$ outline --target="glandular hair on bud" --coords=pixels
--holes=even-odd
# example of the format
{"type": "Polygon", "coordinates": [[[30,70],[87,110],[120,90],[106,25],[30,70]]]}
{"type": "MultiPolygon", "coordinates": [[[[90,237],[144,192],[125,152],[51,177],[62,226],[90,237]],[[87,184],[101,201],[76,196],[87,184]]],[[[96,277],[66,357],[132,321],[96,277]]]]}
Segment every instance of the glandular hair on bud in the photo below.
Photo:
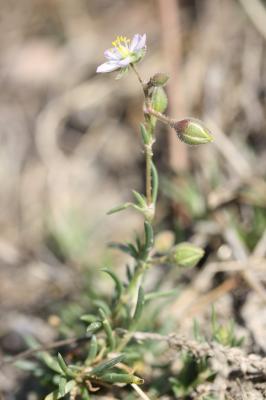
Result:
{"type": "Polygon", "coordinates": [[[192,244],[187,242],[183,242],[175,246],[171,251],[169,255],[169,261],[173,264],[182,267],[186,267],[186,268],[190,267],[194,267],[203,256],[204,254],[204,250],[192,244]]]}
{"type": "Polygon", "coordinates": [[[197,119],[193,118],[188,118],[178,121],[174,121],[171,125],[175,130],[179,139],[183,142],[190,145],[194,145],[205,144],[213,141],[213,138],[209,130],[204,126],[203,122],[197,119]]]}
{"type": "Polygon", "coordinates": [[[169,76],[167,74],[163,73],[156,73],[155,75],[151,77],[150,82],[151,85],[156,87],[159,86],[164,86],[167,82],[169,80],[169,76]]]}

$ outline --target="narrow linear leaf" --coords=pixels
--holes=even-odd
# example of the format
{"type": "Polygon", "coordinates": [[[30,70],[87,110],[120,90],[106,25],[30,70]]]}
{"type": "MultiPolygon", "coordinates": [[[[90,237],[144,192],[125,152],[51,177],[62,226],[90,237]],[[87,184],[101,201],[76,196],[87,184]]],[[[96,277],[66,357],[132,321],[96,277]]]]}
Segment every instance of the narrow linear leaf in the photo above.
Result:
{"type": "Polygon", "coordinates": [[[138,292],[138,296],[136,308],[134,315],[132,320],[131,329],[133,329],[139,320],[141,316],[143,309],[143,308],[145,301],[145,297],[144,292],[142,288],[143,287],[140,287],[138,292]]]}
{"type": "Polygon", "coordinates": [[[145,245],[143,251],[142,258],[145,259],[148,255],[153,245],[154,240],[153,229],[150,223],[146,221],[144,222],[145,236],[145,245]]]}
{"type": "Polygon", "coordinates": [[[132,190],[132,192],[135,198],[138,203],[139,206],[143,208],[147,207],[147,205],[145,197],[136,191],[134,190],[132,190]]]}
{"type": "Polygon", "coordinates": [[[121,296],[123,291],[123,287],[122,283],[118,277],[114,272],[109,269],[103,269],[100,271],[102,271],[108,274],[113,280],[114,281],[117,294],[117,295],[118,300],[121,296]]]}
{"type": "Polygon", "coordinates": [[[58,391],[60,396],[64,396],[65,394],[65,390],[67,382],[66,378],[62,377],[60,377],[58,387],[59,387],[58,391]]]}
{"type": "Polygon", "coordinates": [[[139,254],[140,251],[141,252],[143,245],[142,244],[139,236],[136,236],[136,240],[135,238],[136,242],[136,246],[139,254]]]}
{"type": "Polygon", "coordinates": [[[86,364],[88,364],[92,361],[94,360],[97,355],[98,349],[98,344],[97,339],[95,335],[93,335],[91,339],[90,345],[89,352],[88,356],[86,360],[86,364]]]}
{"type": "Polygon", "coordinates": [[[58,362],[60,366],[60,367],[64,372],[66,375],[68,372],[68,368],[61,354],[59,352],[57,356],[58,358],[58,362]]]}
{"type": "Polygon", "coordinates": [[[41,352],[40,354],[39,352],[39,357],[44,363],[47,367],[61,375],[65,375],[65,373],[61,367],[56,359],[52,357],[49,353],[45,352],[41,352]]]}
{"type": "Polygon", "coordinates": [[[75,377],[76,375],[67,365],[64,360],[61,354],[59,352],[58,355],[58,362],[60,366],[60,367],[64,372],[64,374],[68,376],[75,377]]]}
{"type": "Polygon", "coordinates": [[[128,374],[112,373],[108,373],[101,376],[101,380],[110,383],[115,383],[138,384],[143,384],[144,382],[144,380],[136,376],[128,374]]]}
{"type": "Polygon", "coordinates": [[[109,369],[113,367],[117,364],[123,361],[125,357],[125,354],[122,354],[110,360],[108,360],[100,364],[91,370],[90,373],[91,376],[97,375],[97,376],[101,375],[107,371],[109,369]]]}
{"type": "Polygon", "coordinates": [[[97,321],[97,317],[95,315],[91,314],[86,314],[82,316],[81,315],[80,319],[85,322],[90,323],[97,321]]]}
{"type": "Polygon", "coordinates": [[[56,400],[60,398],[62,396],[60,395],[58,390],[57,390],[55,391],[54,391],[50,393],[46,396],[45,396],[44,400],[56,400]]]}
{"type": "MultiPolygon", "coordinates": [[[[64,394],[63,391],[63,386],[60,387],[62,387],[62,391],[60,394],[60,389],[58,390],[56,390],[48,394],[44,399],[45,400],[56,400],[62,398],[72,390],[76,385],[76,381],[75,380],[71,380],[67,382],[64,387],[64,394]]],[[[64,383],[61,383],[61,385],[64,385],[64,383]]],[[[59,384],[60,386],[60,382],[59,380],[59,384]]]]}
{"type": "Polygon", "coordinates": [[[95,299],[97,300],[93,300],[93,305],[103,310],[105,314],[109,316],[110,314],[111,316],[111,311],[109,306],[106,301],[101,300],[99,299],[95,299]]]}
{"type": "Polygon", "coordinates": [[[98,321],[94,321],[96,322],[92,322],[87,328],[87,332],[92,333],[94,333],[98,331],[102,328],[102,322],[98,321]]]}
{"type": "Polygon", "coordinates": [[[158,193],[159,181],[157,170],[153,162],[151,162],[151,168],[153,189],[152,192],[152,201],[154,205],[156,204],[157,200],[158,193]]]}
{"type": "Polygon", "coordinates": [[[123,252],[132,256],[132,257],[136,257],[137,252],[133,245],[129,244],[127,245],[120,243],[110,243],[109,246],[111,248],[117,249],[123,252]]]}
{"type": "Polygon", "coordinates": [[[110,350],[112,351],[114,349],[115,345],[115,339],[114,334],[112,330],[111,326],[107,318],[106,314],[103,309],[99,308],[99,313],[102,319],[102,322],[103,328],[106,334],[110,350]]]}
{"type": "Polygon", "coordinates": [[[130,207],[132,207],[135,205],[132,203],[128,202],[123,204],[122,204],[113,208],[107,212],[107,215],[110,215],[124,210],[130,207]]]}
{"type": "Polygon", "coordinates": [[[67,394],[76,386],[76,382],[75,380],[72,380],[68,381],[65,387],[65,394],[67,394]]]}
{"type": "Polygon", "coordinates": [[[128,249],[130,250],[130,254],[133,258],[137,258],[138,256],[138,251],[136,247],[131,243],[128,243],[128,249]]]}
{"type": "Polygon", "coordinates": [[[25,371],[35,371],[38,366],[38,364],[34,362],[27,360],[19,360],[14,363],[14,365],[18,368],[25,371]]]}
{"type": "Polygon", "coordinates": [[[156,292],[151,292],[146,294],[145,297],[145,302],[153,300],[159,298],[161,298],[175,296],[179,293],[179,289],[174,289],[172,290],[156,292]]]}
{"type": "Polygon", "coordinates": [[[130,282],[132,278],[133,275],[129,265],[127,263],[126,268],[126,274],[128,282],[130,282]]]}
{"type": "Polygon", "coordinates": [[[81,390],[81,399],[84,400],[90,400],[91,398],[89,393],[86,387],[83,387],[81,390]]]}
{"type": "Polygon", "coordinates": [[[141,359],[142,357],[140,353],[135,351],[132,351],[125,353],[125,357],[124,362],[129,363],[131,363],[141,359]]]}
{"type": "Polygon", "coordinates": [[[145,145],[149,144],[150,140],[150,135],[143,124],[140,124],[141,134],[143,142],[145,145]]]}

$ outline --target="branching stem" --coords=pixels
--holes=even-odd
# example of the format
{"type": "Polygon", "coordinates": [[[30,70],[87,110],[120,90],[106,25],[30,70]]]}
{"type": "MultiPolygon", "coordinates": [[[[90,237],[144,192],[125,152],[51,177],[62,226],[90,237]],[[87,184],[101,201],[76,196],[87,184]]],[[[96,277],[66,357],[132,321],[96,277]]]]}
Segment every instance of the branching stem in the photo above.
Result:
{"type": "Polygon", "coordinates": [[[147,205],[150,206],[152,202],[152,185],[151,168],[153,152],[152,151],[152,144],[148,144],[150,145],[145,145],[145,149],[146,165],[146,189],[147,205]]]}
{"type": "Polygon", "coordinates": [[[175,122],[174,120],[157,111],[150,107],[149,107],[145,110],[147,114],[154,116],[159,120],[164,123],[170,126],[170,127],[174,127],[173,126],[175,122]]]}
{"type": "MultiPolygon", "coordinates": [[[[152,147],[154,142],[153,135],[153,131],[149,131],[151,139],[150,143],[145,145],[145,149],[146,169],[146,192],[147,204],[149,207],[152,203],[152,176],[151,172],[152,164],[152,155],[153,157],[152,147]]],[[[145,99],[145,111],[146,113],[146,109],[150,110],[150,99],[148,91],[148,85],[144,83],[144,82],[141,77],[134,64],[131,64],[131,67],[142,87],[145,99]]]]}
{"type": "Polygon", "coordinates": [[[145,99],[146,97],[146,90],[147,92],[146,86],[139,73],[136,68],[134,64],[132,62],[131,67],[137,77],[138,80],[142,87],[144,94],[145,99]]]}

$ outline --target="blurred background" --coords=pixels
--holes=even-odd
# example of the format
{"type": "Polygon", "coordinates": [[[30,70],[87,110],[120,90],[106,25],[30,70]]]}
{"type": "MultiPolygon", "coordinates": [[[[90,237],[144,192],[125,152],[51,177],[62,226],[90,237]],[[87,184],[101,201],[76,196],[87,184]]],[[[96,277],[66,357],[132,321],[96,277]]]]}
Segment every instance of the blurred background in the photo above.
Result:
{"type": "MultiPolygon", "coordinates": [[[[0,357],[25,350],[24,335],[32,335],[44,343],[57,337],[56,330],[61,321],[58,315],[68,307],[69,314],[78,315],[82,296],[88,294],[92,285],[107,293],[112,289],[107,277],[100,279],[98,269],[105,264],[120,269],[126,259],[106,246],[110,241],[129,240],[142,229],[142,219],[130,210],[116,216],[105,216],[109,209],[131,198],[131,189],[144,190],[144,165],[139,133],[139,123],[142,119],[142,93],[135,76],[130,74],[117,82],[114,74],[96,75],[96,68],[103,61],[103,52],[119,34],[130,38],[136,33],[147,34],[147,55],[139,65],[139,71],[144,80],[157,72],[166,72],[171,76],[167,88],[169,98],[168,115],[179,118],[190,116],[201,118],[211,130],[215,139],[214,143],[200,148],[185,147],[177,141],[175,133],[158,124],[155,158],[160,173],[160,194],[155,230],[163,232],[158,240],[159,246],[170,240],[190,240],[206,249],[206,257],[198,269],[186,273],[180,281],[184,290],[168,310],[178,325],[182,320],[182,333],[191,332],[192,317],[209,320],[211,304],[215,302],[219,316],[224,319],[233,318],[248,338],[247,343],[253,351],[265,352],[265,270],[266,186],[265,181],[266,159],[266,3],[258,0],[0,0],[0,307],[0,357]]],[[[26,399],[35,390],[22,373],[7,364],[0,374],[0,391],[8,398],[26,399]]],[[[71,334],[65,325],[64,333],[71,334]]]]}

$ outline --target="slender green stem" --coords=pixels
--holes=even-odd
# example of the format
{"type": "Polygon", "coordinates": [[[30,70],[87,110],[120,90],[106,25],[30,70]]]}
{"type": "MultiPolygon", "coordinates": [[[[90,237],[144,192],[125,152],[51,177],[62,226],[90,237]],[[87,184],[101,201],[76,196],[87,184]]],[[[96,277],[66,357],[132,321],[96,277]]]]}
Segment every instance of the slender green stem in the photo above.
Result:
{"type": "MultiPolygon", "coordinates": [[[[147,263],[139,263],[141,264],[137,265],[135,274],[132,279],[129,285],[128,290],[128,294],[133,296],[132,297],[132,301],[131,316],[133,322],[134,318],[137,308],[138,296],[142,281],[143,277],[143,275],[147,267],[147,263]]],[[[131,328],[123,338],[121,342],[119,344],[116,351],[119,352],[123,351],[123,350],[130,340],[134,333],[131,328]]]]}
{"type": "MultiPolygon", "coordinates": [[[[153,189],[154,179],[154,175],[156,179],[156,171],[152,161],[153,154],[152,147],[154,143],[153,130],[154,129],[150,121],[152,113],[146,112],[146,108],[148,110],[152,109],[151,106],[151,99],[149,91],[148,85],[144,83],[134,64],[131,64],[131,68],[135,74],[142,88],[144,94],[145,114],[146,122],[149,127],[149,131],[150,139],[149,143],[145,144],[146,175],[145,177],[146,185],[146,198],[148,209],[150,210],[145,217],[147,222],[151,223],[154,216],[155,203],[157,196],[157,187],[155,187],[155,191],[153,189]]],[[[143,280],[143,276],[148,265],[146,261],[149,257],[149,253],[145,258],[141,260],[137,260],[137,265],[136,263],[134,274],[124,295],[124,299],[128,299],[131,303],[131,315],[133,316],[135,312],[138,297],[138,293],[143,280]]],[[[117,307],[117,310],[121,310],[122,303],[121,301],[117,307]]],[[[122,346],[123,347],[128,339],[128,337],[122,346]]],[[[155,186],[157,185],[155,178],[155,186]]]]}
{"type": "Polygon", "coordinates": [[[145,99],[147,95],[146,91],[147,92],[146,86],[139,73],[136,68],[134,64],[132,64],[134,63],[130,64],[132,69],[137,77],[137,78],[141,85],[144,93],[144,94],[145,99]]]}
{"type": "Polygon", "coordinates": [[[172,127],[175,121],[161,113],[155,110],[150,107],[146,110],[147,113],[154,116],[159,120],[164,123],[172,127]]]}
{"type": "Polygon", "coordinates": [[[141,262],[136,266],[136,270],[134,275],[129,285],[128,289],[128,293],[132,295],[133,299],[132,300],[132,314],[134,314],[136,305],[137,303],[137,297],[139,289],[140,285],[141,287],[142,277],[144,272],[146,268],[146,264],[145,264],[141,262]]]}
{"type": "MultiPolygon", "coordinates": [[[[145,215],[145,229],[146,241],[148,241],[146,228],[148,223],[150,224],[153,220],[158,190],[158,177],[157,172],[152,160],[153,154],[152,147],[154,143],[154,125],[151,120],[151,116],[154,115],[159,119],[169,124],[169,122],[167,118],[153,110],[151,106],[151,98],[152,92],[149,91],[149,86],[144,83],[134,64],[131,64],[131,68],[135,74],[142,88],[144,96],[144,114],[146,122],[146,125],[149,131],[149,140],[145,141],[145,145],[146,177],[145,175],[146,187],[146,192],[147,212],[145,215]]],[[[142,284],[144,274],[146,270],[150,265],[148,260],[152,249],[152,243],[146,251],[145,255],[136,260],[135,270],[132,278],[125,292],[121,296],[116,308],[114,315],[118,317],[124,304],[130,302],[130,314],[132,318],[134,317],[137,307],[139,291],[142,284]]],[[[133,332],[129,332],[118,345],[116,350],[120,352],[127,344],[131,338],[133,332]]]]}
{"type": "Polygon", "coordinates": [[[145,149],[146,165],[146,190],[147,204],[149,207],[152,203],[152,179],[151,175],[152,161],[152,154],[153,156],[152,150],[152,146],[150,143],[149,145],[145,145],[145,149]]]}
{"type": "MultiPolygon", "coordinates": [[[[146,169],[146,192],[147,204],[149,207],[152,203],[152,171],[151,173],[152,165],[152,155],[153,157],[152,148],[153,143],[152,134],[150,143],[145,145],[145,149],[146,169]]],[[[148,109],[150,108],[150,100],[148,96],[147,90],[147,86],[142,79],[134,64],[131,64],[131,67],[135,74],[142,87],[145,99],[145,104],[148,109]]]]}

